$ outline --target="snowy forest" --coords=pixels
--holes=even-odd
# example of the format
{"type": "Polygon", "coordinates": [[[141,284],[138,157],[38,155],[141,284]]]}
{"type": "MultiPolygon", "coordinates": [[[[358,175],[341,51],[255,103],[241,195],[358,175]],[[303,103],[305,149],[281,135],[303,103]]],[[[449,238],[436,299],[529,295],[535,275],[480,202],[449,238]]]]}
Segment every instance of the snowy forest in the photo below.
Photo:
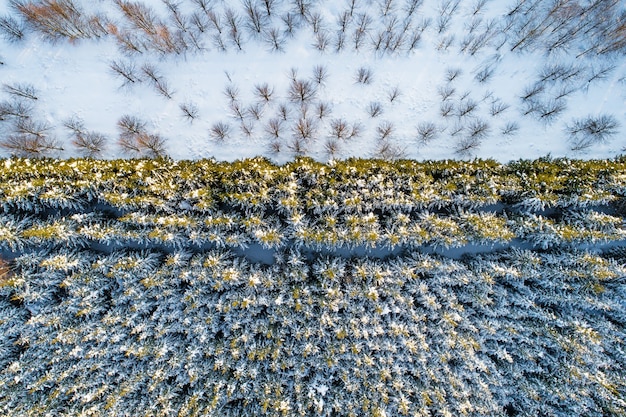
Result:
{"type": "Polygon", "coordinates": [[[11,159],[0,164],[0,254],[0,411],[7,416],[471,416],[619,416],[626,412],[626,303],[626,163],[625,159],[581,161],[549,158],[500,164],[494,161],[415,161],[349,160],[323,164],[304,157],[282,166],[261,158],[230,163],[212,161],[11,159]]]}
{"type": "Polygon", "coordinates": [[[626,4],[619,0],[0,0],[0,415],[8,417],[452,417],[625,416],[626,407],[626,4]]]}

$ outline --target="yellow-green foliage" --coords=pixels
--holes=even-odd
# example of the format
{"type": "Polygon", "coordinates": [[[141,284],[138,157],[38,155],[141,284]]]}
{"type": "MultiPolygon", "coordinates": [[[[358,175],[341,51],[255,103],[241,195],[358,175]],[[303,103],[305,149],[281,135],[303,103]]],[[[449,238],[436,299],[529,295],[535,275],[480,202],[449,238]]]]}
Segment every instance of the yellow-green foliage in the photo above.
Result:
{"type": "Polygon", "coordinates": [[[463,198],[464,204],[481,205],[535,198],[549,206],[574,201],[581,203],[610,201],[623,193],[626,186],[626,159],[581,161],[564,159],[542,159],[501,164],[491,160],[461,161],[394,161],[351,159],[324,164],[303,157],[283,166],[276,166],[263,157],[227,163],[210,160],[188,161],[174,161],[165,159],[113,160],[72,159],[63,160],[11,158],[0,163],[0,201],[15,205],[22,199],[39,199],[39,204],[45,206],[72,196],[76,199],[99,199],[120,207],[160,207],[167,202],[189,199],[192,206],[200,210],[210,208],[220,201],[251,208],[273,201],[293,210],[296,198],[301,208],[325,210],[341,205],[349,210],[358,210],[361,205],[408,207],[434,207],[454,203],[463,198]]]}

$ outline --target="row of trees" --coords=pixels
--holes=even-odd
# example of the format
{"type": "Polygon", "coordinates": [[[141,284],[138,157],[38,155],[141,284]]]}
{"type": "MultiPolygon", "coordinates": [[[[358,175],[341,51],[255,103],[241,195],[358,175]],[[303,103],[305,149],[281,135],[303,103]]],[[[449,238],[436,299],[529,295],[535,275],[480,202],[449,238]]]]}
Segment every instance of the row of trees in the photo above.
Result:
{"type": "Polygon", "coordinates": [[[96,202],[106,203],[120,210],[142,210],[154,213],[169,213],[183,209],[191,213],[202,213],[228,206],[245,213],[264,215],[266,210],[279,210],[284,216],[296,211],[321,218],[325,214],[358,214],[378,211],[382,216],[425,211],[448,213],[479,210],[486,206],[502,205],[518,212],[537,212],[548,208],[571,209],[612,205],[617,209],[623,198],[624,180],[624,160],[596,160],[588,161],[539,159],[534,161],[520,161],[503,165],[491,160],[467,162],[446,160],[434,162],[363,160],[335,161],[326,165],[303,157],[283,166],[274,165],[266,159],[258,158],[231,163],[220,163],[209,160],[192,161],[150,160],[48,160],[6,159],[0,166],[0,204],[9,212],[16,209],[37,212],[74,206],[87,208],[96,202]]]}
{"type": "Polygon", "coordinates": [[[283,252],[277,264],[263,267],[245,262],[221,250],[192,255],[181,251],[168,255],[152,252],[114,252],[109,255],[65,250],[24,255],[12,262],[13,274],[0,288],[0,412],[9,417],[49,413],[60,416],[137,415],[148,409],[155,415],[256,415],[287,416],[306,415],[371,416],[428,414],[480,416],[562,414],[619,416],[625,412],[623,376],[624,358],[624,260],[582,252],[538,253],[520,250],[481,256],[458,262],[417,253],[387,261],[322,257],[310,260],[293,250],[283,252]]]}
{"type": "Polygon", "coordinates": [[[581,2],[570,0],[546,3],[539,0],[517,0],[510,8],[503,21],[484,18],[485,1],[478,1],[466,7],[457,0],[440,0],[434,14],[424,16],[423,0],[383,1],[370,4],[358,1],[348,1],[331,19],[311,1],[299,0],[269,1],[245,0],[235,5],[220,5],[205,0],[193,1],[193,7],[184,7],[171,0],[164,1],[165,11],[161,14],[141,1],[115,0],[121,19],[106,15],[93,5],[86,11],[77,0],[10,0],[16,16],[9,15],[0,19],[0,27],[5,37],[16,41],[22,39],[27,28],[37,31],[52,40],[66,39],[71,41],[113,35],[123,51],[132,54],[155,52],[162,54],[180,54],[212,48],[225,51],[229,49],[242,50],[247,42],[261,42],[273,51],[283,51],[286,43],[297,31],[307,29],[313,38],[313,46],[320,50],[340,51],[347,47],[357,51],[367,49],[378,54],[394,54],[418,48],[425,29],[431,28],[439,36],[440,48],[447,49],[455,39],[449,32],[456,19],[464,18],[464,36],[458,42],[460,51],[473,55],[489,46],[501,49],[505,44],[513,51],[542,49],[550,52],[576,49],[578,56],[601,55],[622,52],[626,44],[625,12],[619,0],[581,2]]]}
{"type": "MultiPolygon", "coordinates": [[[[110,219],[97,212],[79,215],[52,217],[42,220],[6,215],[0,228],[0,249],[15,250],[60,246],[73,247],[86,247],[103,244],[118,247],[137,245],[141,247],[200,248],[208,246],[220,248],[246,248],[251,244],[257,244],[267,249],[279,249],[283,247],[304,247],[326,250],[361,247],[374,248],[416,248],[427,246],[448,248],[481,245],[511,244],[543,248],[570,247],[624,240],[626,236],[622,218],[590,210],[573,212],[560,219],[548,218],[534,214],[518,215],[506,214],[498,215],[488,212],[466,213],[450,216],[438,215],[427,212],[380,217],[371,212],[359,215],[328,213],[318,218],[304,215],[300,210],[291,210],[290,214],[282,216],[244,215],[234,211],[228,213],[209,211],[202,216],[184,215],[154,215],[136,211],[115,219],[110,219]]],[[[47,197],[51,200],[58,196],[49,191],[47,197]]]]}

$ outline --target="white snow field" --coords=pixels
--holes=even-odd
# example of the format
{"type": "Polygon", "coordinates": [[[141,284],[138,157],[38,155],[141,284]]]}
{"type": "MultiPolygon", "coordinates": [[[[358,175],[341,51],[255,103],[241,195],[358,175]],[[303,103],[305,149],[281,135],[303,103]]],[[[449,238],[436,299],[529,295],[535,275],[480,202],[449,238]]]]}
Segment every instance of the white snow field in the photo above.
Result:
{"type": "MultiPolygon", "coordinates": [[[[134,2],[123,0],[5,0],[0,3],[0,35],[0,111],[1,157],[13,154],[70,157],[85,154],[71,143],[78,136],[65,126],[73,119],[75,131],[98,133],[107,140],[104,149],[92,155],[106,158],[145,155],[147,151],[128,152],[120,145],[119,119],[132,115],[146,132],[164,139],[162,152],[175,159],[213,158],[231,160],[262,155],[280,163],[302,154],[324,161],[334,158],[367,157],[430,159],[481,157],[504,161],[548,155],[581,158],[604,158],[619,155],[626,146],[622,133],[626,123],[626,69],[623,51],[626,35],[622,17],[624,6],[621,1],[553,1],[437,0],[270,0],[141,0],[134,2]],[[54,3],[73,7],[79,24],[97,16],[97,25],[90,26],[91,34],[59,34],[42,16],[54,3]],[[40,152],[7,146],[7,138],[21,139],[29,137],[54,145],[40,152]],[[256,89],[268,87],[268,101],[256,89]],[[604,122],[600,135],[593,129],[604,122]],[[25,111],[16,117],[15,107],[25,111]]],[[[59,23],[72,29],[71,17],[59,23]]]]}

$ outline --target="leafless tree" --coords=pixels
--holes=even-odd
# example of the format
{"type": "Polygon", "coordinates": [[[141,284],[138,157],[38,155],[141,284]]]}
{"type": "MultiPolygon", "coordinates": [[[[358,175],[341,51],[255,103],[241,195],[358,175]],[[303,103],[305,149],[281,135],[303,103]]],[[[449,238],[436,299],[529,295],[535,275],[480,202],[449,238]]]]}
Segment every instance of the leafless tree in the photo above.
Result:
{"type": "Polygon", "coordinates": [[[321,65],[317,65],[313,67],[313,79],[317,84],[321,86],[325,85],[325,83],[328,77],[328,70],[326,66],[321,65]]]}
{"type": "Polygon", "coordinates": [[[496,99],[492,101],[490,109],[490,113],[492,116],[496,116],[502,113],[507,110],[510,106],[499,99],[496,99]]]}
{"type": "Polygon", "coordinates": [[[32,117],[33,106],[32,106],[30,101],[16,99],[11,101],[6,101],[0,102],[0,121],[5,120],[8,118],[28,118],[32,117]]]}
{"type": "Polygon", "coordinates": [[[209,131],[209,135],[214,139],[222,141],[226,138],[230,136],[231,129],[230,125],[224,122],[215,122],[211,127],[209,131]]]}
{"type": "Polygon", "coordinates": [[[502,135],[507,136],[509,136],[515,134],[519,129],[519,124],[514,121],[510,121],[505,124],[505,125],[501,130],[502,135]]]}
{"type": "Polygon", "coordinates": [[[269,143],[269,150],[271,154],[277,154],[281,152],[282,150],[282,143],[278,140],[274,140],[269,143]]]}
{"type": "Polygon", "coordinates": [[[285,34],[289,36],[293,36],[295,30],[298,26],[298,25],[295,13],[288,12],[282,16],[281,19],[285,26],[285,31],[284,29],[285,34]]]}
{"type": "Polygon", "coordinates": [[[282,133],[283,124],[284,120],[279,118],[273,118],[269,119],[268,123],[265,129],[266,133],[272,137],[276,139],[280,137],[282,133]]]}
{"type": "Polygon", "coordinates": [[[280,52],[284,51],[285,39],[280,29],[273,27],[270,28],[263,31],[263,37],[264,41],[270,45],[270,49],[276,52],[280,52]]]}
{"type": "Polygon", "coordinates": [[[336,53],[338,53],[342,51],[345,45],[345,33],[341,32],[337,32],[337,36],[334,43],[334,48],[336,53]]]}
{"type": "Polygon", "coordinates": [[[396,0],[379,0],[380,15],[384,17],[385,17],[393,13],[395,8],[394,1],[396,0]]]}
{"type": "Polygon", "coordinates": [[[294,67],[291,67],[287,75],[288,75],[288,77],[291,81],[292,83],[297,81],[298,77],[298,69],[294,67]]]}
{"type": "Polygon", "coordinates": [[[24,24],[10,15],[6,16],[0,17],[0,32],[6,41],[15,42],[22,40],[24,38],[25,30],[24,24]]]}
{"type": "Polygon", "coordinates": [[[169,99],[172,99],[173,92],[169,86],[168,82],[158,73],[156,68],[152,65],[147,63],[142,66],[142,71],[146,76],[152,84],[158,93],[169,99]]]}
{"type": "Polygon", "coordinates": [[[344,119],[333,119],[330,123],[331,133],[331,137],[338,139],[346,139],[349,137],[351,129],[349,123],[344,119]]]}
{"type": "Polygon", "coordinates": [[[74,134],[81,134],[86,132],[86,128],[83,120],[75,115],[63,121],[63,126],[70,130],[74,134]]]}
{"type": "Polygon", "coordinates": [[[165,143],[166,143],[165,139],[157,134],[151,134],[144,132],[131,136],[127,136],[123,135],[119,137],[118,144],[124,153],[135,156],[146,156],[156,158],[166,155],[165,143]]]}
{"type": "Polygon", "coordinates": [[[248,138],[252,136],[254,128],[253,124],[249,121],[245,120],[242,120],[240,125],[240,129],[244,136],[248,138]]]}
{"type": "Polygon", "coordinates": [[[294,137],[288,144],[287,146],[292,152],[295,156],[302,156],[306,154],[307,150],[307,145],[305,140],[297,137],[294,137]]]}
{"type": "Polygon", "coordinates": [[[379,140],[373,153],[373,157],[388,160],[394,160],[401,159],[406,157],[406,150],[392,143],[388,140],[379,140]]]}
{"type": "Polygon", "coordinates": [[[561,114],[566,108],[566,103],[562,100],[555,100],[553,99],[541,105],[538,113],[540,121],[541,121],[547,124],[553,123],[561,114]]]}
{"type": "Polygon", "coordinates": [[[569,136],[569,140],[572,145],[572,150],[580,150],[588,148],[594,144],[606,142],[609,138],[617,134],[620,124],[613,115],[603,114],[598,116],[590,116],[580,119],[576,119],[566,126],[566,131],[569,136]]]}
{"type": "Polygon", "coordinates": [[[466,156],[476,149],[480,147],[481,143],[480,138],[469,136],[460,139],[456,144],[455,148],[455,152],[462,156],[466,156]]]}
{"type": "Polygon", "coordinates": [[[30,84],[23,83],[21,84],[3,84],[3,90],[7,93],[14,96],[19,97],[25,98],[31,100],[37,100],[38,98],[37,92],[35,88],[30,84]]]}
{"type": "Polygon", "coordinates": [[[325,51],[331,40],[329,33],[325,30],[319,30],[315,35],[315,41],[313,45],[318,51],[325,51]]]}
{"type": "Polygon", "coordinates": [[[261,83],[263,84],[259,84],[255,85],[255,91],[254,91],[257,97],[266,102],[268,102],[271,100],[273,93],[273,87],[270,87],[268,83],[261,83]]]}
{"type": "Polygon", "coordinates": [[[392,122],[388,121],[383,121],[377,126],[376,131],[378,140],[385,140],[391,138],[392,135],[395,129],[395,125],[392,122]]]}
{"type": "Polygon", "coordinates": [[[437,51],[447,51],[454,41],[455,37],[453,34],[451,35],[443,36],[439,41],[436,47],[437,51]]]}
{"type": "Polygon", "coordinates": [[[399,87],[400,86],[394,86],[388,91],[387,96],[390,102],[390,103],[394,103],[397,98],[401,95],[401,91],[399,87]]]}
{"type": "Polygon", "coordinates": [[[450,128],[449,133],[449,134],[451,137],[455,137],[465,131],[465,127],[460,123],[456,123],[450,128]]]}
{"type": "Polygon", "coordinates": [[[317,103],[316,108],[316,114],[317,118],[321,120],[324,119],[330,115],[331,111],[331,105],[327,102],[321,101],[317,103]]]}
{"type": "Polygon", "coordinates": [[[445,77],[448,82],[451,82],[458,78],[462,73],[462,70],[459,68],[447,68],[446,71],[445,77]]]}
{"type": "Polygon", "coordinates": [[[199,111],[199,110],[196,104],[192,102],[186,102],[180,104],[179,107],[182,113],[183,117],[189,121],[189,122],[193,122],[197,117],[198,119],[199,111]]]}
{"type": "Polygon", "coordinates": [[[443,85],[445,86],[441,86],[438,88],[438,92],[440,96],[442,101],[445,101],[452,97],[456,91],[456,89],[449,85],[443,85]]]}
{"type": "Polygon", "coordinates": [[[141,81],[140,77],[136,73],[136,68],[133,61],[114,60],[110,62],[109,67],[113,74],[120,77],[123,81],[123,86],[136,83],[141,81]]]}
{"type": "Polygon", "coordinates": [[[191,0],[201,11],[205,13],[205,14],[209,12],[211,8],[210,4],[212,0],[191,0]]]}
{"type": "Polygon", "coordinates": [[[488,81],[493,75],[495,71],[493,67],[489,66],[487,66],[477,71],[474,78],[480,83],[484,83],[488,81]]]}
{"type": "Polygon", "coordinates": [[[440,106],[440,112],[439,112],[442,117],[448,117],[452,115],[455,107],[453,103],[449,101],[443,101],[440,106]]]}
{"type": "Polygon", "coordinates": [[[475,111],[478,105],[475,101],[470,98],[468,98],[468,99],[460,101],[458,107],[457,111],[457,115],[459,118],[468,116],[469,115],[475,111]]]}
{"type": "Polygon", "coordinates": [[[434,139],[437,135],[438,131],[437,126],[432,122],[420,122],[417,127],[417,138],[420,142],[425,143],[429,142],[434,139]]]}
{"type": "Polygon", "coordinates": [[[489,134],[490,130],[490,125],[485,121],[480,119],[477,119],[470,121],[467,127],[468,131],[469,138],[475,138],[480,140],[484,138],[489,134]]]}
{"type": "Polygon", "coordinates": [[[52,128],[52,126],[46,122],[41,121],[30,118],[21,118],[16,120],[15,126],[15,130],[18,134],[25,135],[29,135],[38,137],[43,138],[48,136],[47,132],[49,132],[52,128]]]}
{"type": "Polygon", "coordinates": [[[58,151],[62,151],[63,149],[55,139],[48,136],[41,136],[19,133],[15,134],[10,134],[0,141],[0,147],[1,147],[11,153],[12,155],[24,157],[43,157],[48,156],[53,152],[58,151]]]}
{"type": "Polygon", "coordinates": [[[371,68],[365,67],[359,67],[357,70],[355,77],[356,82],[362,84],[366,85],[371,83],[373,80],[373,72],[371,68]]]}
{"type": "Polygon", "coordinates": [[[223,93],[231,102],[237,101],[239,94],[239,90],[237,86],[231,83],[230,83],[225,86],[223,93]]]}
{"type": "Polygon", "coordinates": [[[293,138],[300,139],[308,141],[314,139],[314,136],[317,129],[317,125],[314,119],[304,117],[300,117],[296,122],[292,128],[293,138]]]}
{"type": "Polygon", "coordinates": [[[294,11],[301,19],[305,19],[310,15],[311,11],[313,5],[312,0],[292,0],[293,2],[293,9],[294,11]]]}
{"type": "Polygon", "coordinates": [[[117,125],[121,136],[132,136],[140,134],[145,133],[146,129],[146,122],[142,121],[138,117],[131,115],[124,115],[118,120],[117,125]]]}
{"type": "Polygon", "coordinates": [[[318,34],[320,32],[323,25],[324,20],[320,12],[314,11],[316,12],[311,12],[308,16],[307,14],[306,20],[309,24],[314,34],[318,34]]]}
{"type": "Polygon", "coordinates": [[[198,32],[204,34],[209,30],[210,23],[205,13],[193,12],[190,17],[191,24],[195,27],[198,32]]]}
{"type": "Polygon", "coordinates": [[[291,101],[299,103],[306,103],[312,100],[316,96],[317,92],[315,85],[311,82],[307,80],[300,80],[296,79],[291,82],[288,94],[291,101]]]}
{"type": "Polygon", "coordinates": [[[260,103],[255,103],[251,104],[247,107],[246,112],[255,119],[258,120],[262,117],[265,110],[265,107],[260,103]]]}
{"type": "Polygon", "coordinates": [[[99,37],[106,34],[105,24],[100,16],[87,14],[72,0],[41,0],[37,1],[29,0],[12,0],[11,4],[16,11],[22,16],[30,27],[40,33],[49,40],[57,40],[63,38],[73,41],[80,39],[99,37]]]}
{"type": "Polygon", "coordinates": [[[324,144],[324,148],[325,152],[330,158],[334,158],[340,151],[340,147],[338,141],[332,138],[328,138],[324,144]]]}
{"type": "Polygon", "coordinates": [[[281,103],[278,108],[278,114],[282,120],[286,121],[288,119],[290,112],[289,106],[284,103],[281,103]]]}
{"type": "Polygon", "coordinates": [[[367,110],[370,117],[374,118],[380,116],[383,112],[383,108],[381,103],[376,101],[377,102],[370,102],[367,110]]]}
{"type": "Polygon", "coordinates": [[[267,23],[267,14],[263,12],[262,8],[256,1],[250,0],[243,0],[243,5],[246,16],[246,21],[245,26],[253,36],[258,37],[262,34],[264,28],[267,23]]]}
{"type": "Polygon", "coordinates": [[[262,1],[264,6],[266,15],[269,17],[271,17],[275,7],[277,0],[264,0],[262,1]]]}
{"type": "Polygon", "coordinates": [[[96,157],[102,154],[106,146],[108,139],[102,134],[95,132],[86,132],[82,133],[76,133],[72,139],[72,143],[81,155],[88,157],[96,157]]]}
{"type": "Polygon", "coordinates": [[[237,119],[243,122],[246,117],[246,110],[244,109],[239,101],[232,101],[229,106],[229,107],[232,112],[232,116],[237,119]]]}
{"type": "Polygon", "coordinates": [[[228,34],[232,43],[241,51],[243,50],[243,37],[241,31],[238,29],[241,25],[241,19],[237,12],[230,8],[225,8],[225,15],[226,23],[229,29],[228,34]]]}

